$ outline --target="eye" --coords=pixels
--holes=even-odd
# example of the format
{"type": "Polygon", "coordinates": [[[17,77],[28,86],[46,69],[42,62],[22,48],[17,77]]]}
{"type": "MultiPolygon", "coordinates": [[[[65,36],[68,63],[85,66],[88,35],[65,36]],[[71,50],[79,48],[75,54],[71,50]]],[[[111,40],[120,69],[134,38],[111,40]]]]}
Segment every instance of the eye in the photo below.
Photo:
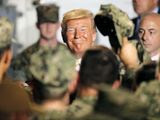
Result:
{"type": "Polygon", "coordinates": [[[68,27],[67,32],[71,32],[71,33],[75,31],[75,29],[73,28],[69,28],[68,27]]]}
{"type": "Polygon", "coordinates": [[[80,31],[83,32],[87,30],[87,27],[81,27],[80,31]]]}
{"type": "Polygon", "coordinates": [[[144,30],[139,30],[138,33],[140,35],[142,35],[144,32],[144,30]]]}
{"type": "Polygon", "coordinates": [[[149,32],[151,35],[155,33],[155,31],[149,31],[149,32]]]}

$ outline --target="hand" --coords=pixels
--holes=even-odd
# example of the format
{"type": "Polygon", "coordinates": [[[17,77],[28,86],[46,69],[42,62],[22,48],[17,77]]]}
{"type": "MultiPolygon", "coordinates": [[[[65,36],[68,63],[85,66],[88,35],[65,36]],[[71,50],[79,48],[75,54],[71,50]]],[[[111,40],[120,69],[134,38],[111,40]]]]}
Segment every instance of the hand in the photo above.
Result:
{"type": "Polygon", "coordinates": [[[4,75],[8,69],[11,62],[12,57],[12,53],[11,50],[6,50],[2,55],[0,61],[0,82],[1,82],[4,75]]]}
{"type": "Polygon", "coordinates": [[[119,52],[119,56],[121,60],[127,68],[137,68],[139,65],[139,61],[136,47],[130,42],[128,41],[127,37],[123,37],[125,38],[122,38],[122,46],[119,52]]]}

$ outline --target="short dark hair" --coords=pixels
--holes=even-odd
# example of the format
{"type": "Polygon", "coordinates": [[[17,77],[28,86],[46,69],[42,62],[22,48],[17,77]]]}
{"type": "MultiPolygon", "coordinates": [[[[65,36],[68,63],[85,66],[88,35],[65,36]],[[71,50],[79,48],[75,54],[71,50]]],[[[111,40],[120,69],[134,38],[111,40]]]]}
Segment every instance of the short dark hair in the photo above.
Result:
{"type": "Polygon", "coordinates": [[[101,46],[97,46],[97,47],[87,50],[82,59],[80,70],[80,84],[83,85],[88,86],[96,84],[103,83],[111,84],[118,78],[119,70],[119,62],[116,56],[113,52],[113,51],[105,47],[101,46]]]}

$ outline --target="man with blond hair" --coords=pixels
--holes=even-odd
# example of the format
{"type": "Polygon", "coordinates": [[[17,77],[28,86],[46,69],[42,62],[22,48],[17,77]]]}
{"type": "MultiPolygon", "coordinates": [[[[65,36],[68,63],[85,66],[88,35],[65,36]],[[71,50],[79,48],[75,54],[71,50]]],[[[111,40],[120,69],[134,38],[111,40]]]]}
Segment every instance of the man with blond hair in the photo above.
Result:
{"type": "Polygon", "coordinates": [[[94,45],[94,42],[96,38],[96,31],[94,21],[94,17],[92,13],[88,10],[84,9],[75,9],[70,11],[66,13],[65,12],[62,22],[62,34],[64,42],[66,43],[71,52],[75,54],[78,57],[76,58],[81,58],[85,51],[89,48],[94,45]]]}
{"type": "Polygon", "coordinates": [[[79,66],[81,62],[81,58],[86,50],[94,45],[94,42],[96,38],[96,28],[94,22],[94,17],[92,13],[88,10],[84,9],[76,9],[69,11],[64,14],[62,22],[62,34],[63,40],[67,45],[70,51],[75,55],[77,59],[76,64],[76,70],[79,71],[79,66]]]}

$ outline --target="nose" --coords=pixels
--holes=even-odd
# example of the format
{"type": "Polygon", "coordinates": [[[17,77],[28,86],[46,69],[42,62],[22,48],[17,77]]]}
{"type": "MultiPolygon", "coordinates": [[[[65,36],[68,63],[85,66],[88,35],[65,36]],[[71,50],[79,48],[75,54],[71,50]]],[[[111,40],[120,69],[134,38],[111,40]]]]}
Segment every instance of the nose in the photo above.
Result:
{"type": "Polygon", "coordinates": [[[74,38],[77,39],[80,37],[80,31],[77,29],[76,29],[74,34],[74,38]]]}
{"type": "Polygon", "coordinates": [[[145,31],[142,35],[141,39],[144,41],[146,41],[147,37],[147,33],[145,31]]]}

